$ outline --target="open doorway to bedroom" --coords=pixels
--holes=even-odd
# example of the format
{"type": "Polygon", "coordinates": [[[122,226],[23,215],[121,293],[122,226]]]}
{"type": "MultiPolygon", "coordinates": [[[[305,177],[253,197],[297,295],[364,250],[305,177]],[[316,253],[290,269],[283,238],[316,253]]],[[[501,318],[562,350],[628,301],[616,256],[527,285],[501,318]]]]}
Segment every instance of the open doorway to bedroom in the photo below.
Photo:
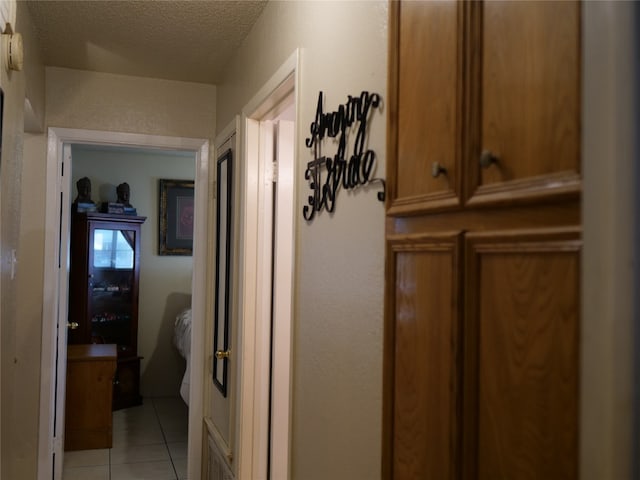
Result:
{"type": "Polygon", "coordinates": [[[166,252],[160,253],[159,243],[160,211],[160,181],[193,182],[195,177],[195,152],[189,151],[167,150],[80,144],[71,145],[73,159],[71,184],[74,191],[78,178],[87,177],[91,180],[93,200],[98,204],[116,201],[116,187],[123,182],[129,183],[130,193],[129,202],[136,211],[137,215],[146,217],[141,229],[141,243],[137,341],[139,355],[143,357],[141,368],[140,392],[143,398],[154,397],[179,396],[186,362],[173,342],[174,326],[177,315],[191,306],[191,287],[193,268],[193,257],[191,253],[178,248],[165,248],[166,252]]]}
{"type": "MultiPolygon", "coordinates": [[[[92,151],[92,156],[105,145],[130,150],[150,150],[163,153],[175,150],[189,157],[194,174],[193,207],[193,253],[190,274],[184,274],[190,281],[192,321],[191,326],[191,378],[201,378],[204,368],[204,319],[206,288],[206,242],[208,199],[208,169],[209,141],[201,139],[58,128],[50,128],[46,175],[47,191],[43,321],[38,472],[38,480],[61,480],[65,453],[65,414],[78,415],[75,411],[65,412],[65,398],[67,371],[67,331],[73,326],[68,324],[69,252],[72,202],[78,193],[73,178],[72,146],[82,145],[92,151]]],[[[127,468],[141,469],[144,463],[156,463],[155,467],[170,468],[174,476],[154,471],[150,478],[177,478],[199,475],[201,459],[201,434],[196,427],[202,419],[202,382],[189,382],[189,411],[180,397],[172,397],[180,403],[169,404],[142,402],[148,413],[121,420],[124,428],[130,432],[135,425],[157,422],[155,430],[156,439],[162,438],[164,445],[147,442],[153,434],[141,433],[127,443],[126,454],[116,455],[113,451],[106,453],[110,462],[118,461],[120,466],[115,468],[126,476],[127,468]],[[169,451],[167,432],[171,429],[181,434],[182,444],[169,451]],[[176,425],[176,406],[181,404],[188,421],[186,440],[184,426],[176,425]],[[139,454],[143,453],[158,460],[141,461],[139,454]],[[182,464],[179,476],[171,458],[182,464]],[[149,445],[141,449],[140,439],[149,445]],[[162,415],[172,424],[162,422],[162,415]]],[[[154,254],[158,251],[158,186],[151,190],[147,207],[151,212],[144,212],[143,187],[130,184],[130,201],[138,216],[146,216],[148,231],[142,230],[138,236],[150,240],[154,254]]],[[[151,302],[161,303],[161,315],[166,321],[157,330],[170,330],[171,345],[175,318],[170,318],[170,309],[179,310],[188,306],[189,292],[158,302],[156,291],[151,291],[151,302]]],[[[144,396],[161,393],[163,387],[145,385],[144,359],[142,359],[141,392],[144,396]]],[[[86,461],[78,461],[77,467],[101,467],[103,471],[114,472],[114,467],[98,460],[99,465],[80,465],[86,461]]],[[[96,184],[92,189],[92,201],[100,203],[102,187],[96,184]]],[[[107,192],[122,179],[105,181],[107,192]]],[[[117,282],[110,290],[124,292],[117,282]]],[[[164,377],[167,371],[161,364],[157,369],[164,377]]],[[[89,469],[77,478],[85,478],[93,472],[89,469]]],[[[175,263],[178,256],[167,256],[167,261],[175,263]]],[[[148,269],[152,275],[161,276],[156,269],[148,269]]],[[[151,178],[147,182],[153,185],[160,178],[151,178]]],[[[143,330],[139,346],[144,349],[143,330]]],[[[161,334],[146,335],[157,340],[161,334]]],[[[155,354],[151,352],[148,359],[154,360],[155,354]]],[[[131,228],[113,229],[122,232],[131,228]]],[[[129,163],[127,172],[134,167],[129,163]]],[[[108,162],[113,171],[113,162],[108,162]]]]}
{"type": "MultiPolygon", "coordinates": [[[[102,265],[98,260],[109,252],[113,221],[118,221],[118,206],[111,205],[112,213],[95,219],[102,228],[96,230],[92,247],[93,260],[88,302],[73,316],[81,300],[73,285],[74,259],[88,252],[74,252],[74,234],[71,238],[70,252],[72,279],[69,292],[70,321],[91,317],[90,344],[118,344],[118,357],[113,390],[112,447],[99,449],[83,436],[74,441],[73,429],[77,420],[66,415],[64,476],[101,468],[124,472],[134,467],[153,469],[157,474],[166,473],[167,478],[181,478],[186,476],[189,380],[186,364],[190,351],[191,289],[193,258],[187,241],[193,234],[193,196],[190,203],[191,215],[183,215],[180,230],[173,220],[167,233],[166,218],[176,219],[173,191],[180,193],[179,200],[188,203],[189,185],[192,196],[195,173],[195,152],[187,151],[86,144],[72,144],[71,198],[74,198],[77,182],[86,177],[91,183],[91,197],[99,213],[118,199],[117,187],[126,183],[129,194],[126,220],[139,217],[139,251],[135,252],[123,241],[125,249],[116,255],[138,260],[135,270],[131,265],[102,265]],[[135,289],[109,280],[114,275],[120,278],[128,269],[139,278],[135,289]]],[[[78,367],[77,359],[67,358],[67,380],[78,367]]],[[[88,339],[73,338],[77,330],[69,331],[69,343],[84,344],[88,339]]],[[[66,406],[73,405],[75,391],[68,384],[66,406]]],[[[76,214],[72,211],[72,233],[76,214]]]]}

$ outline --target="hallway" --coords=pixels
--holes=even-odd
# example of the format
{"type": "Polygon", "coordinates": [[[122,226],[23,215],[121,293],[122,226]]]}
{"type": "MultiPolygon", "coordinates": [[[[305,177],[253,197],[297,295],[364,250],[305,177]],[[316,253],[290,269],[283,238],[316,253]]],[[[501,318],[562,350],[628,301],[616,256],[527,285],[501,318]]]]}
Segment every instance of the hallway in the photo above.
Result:
{"type": "Polygon", "coordinates": [[[65,452],[63,480],[185,480],[187,472],[188,409],[180,397],[147,398],[143,405],[113,412],[113,445],[111,449],[102,449],[65,452]]]}

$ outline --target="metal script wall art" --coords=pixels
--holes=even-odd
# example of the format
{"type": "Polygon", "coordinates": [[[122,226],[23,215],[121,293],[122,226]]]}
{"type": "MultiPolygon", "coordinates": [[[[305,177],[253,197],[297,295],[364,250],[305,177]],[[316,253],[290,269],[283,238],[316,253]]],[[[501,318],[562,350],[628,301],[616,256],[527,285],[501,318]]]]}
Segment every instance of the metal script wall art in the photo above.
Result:
{"type": "Polygon", "coordinates": [[[334,212],[337,194],[340,187],[350,190],[376,182],[381,182],[382,191],[377,194],[378,200],[385,201],[385,183],[383,179],[371,177],[375,164],[375,152],[369,149],[365,150],[367,143],[367,124],[370,113],[380,105],[381,98],[379,94],[364,91],[357,97],[348,96],[347,102],[339,106],[337,111],[324,113],[323,108],[323,92],[319,92],[315,119],[310,126],[311,137],[305,139],[305,143],[308,148],[313,148],[314,159],[307,164],[305,175],[312,193],[308,198],[308,205],[303,206],[303,216],[308,222],[314,219],[316,213],[325,209],[329,212],[334,212]],[[322,141],[326,136],[338,139],[338,149],[332,158],[321,154],[322,141]],[[355,131],[355,139],[351,156],[347,154],[348,137],[355,131]],[[325,174],[323,179],[323,169],[325,174]]]}

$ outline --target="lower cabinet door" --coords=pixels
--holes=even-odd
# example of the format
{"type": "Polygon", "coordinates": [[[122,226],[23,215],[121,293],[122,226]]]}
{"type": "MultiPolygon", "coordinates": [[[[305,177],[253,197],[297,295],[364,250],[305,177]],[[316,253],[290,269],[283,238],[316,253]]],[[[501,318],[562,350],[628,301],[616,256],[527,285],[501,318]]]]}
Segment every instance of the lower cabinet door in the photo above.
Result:
{"type": "Polygon", "coordinates": [[[461,377],[460,280],[460,234],[453,233],[438,235],[406,235],[388,238],[387,257],[387,319],[385,335],[385,385],[390,385],[385,394],[393,398],[385,398],[385,441],[392,444],[385,446],[384,477],[396,480],[431,479],[447,480],[458,477],[460,446],[461,377]]]}
{"type": "Polygon", "coordinates": [[[547,229],[524,232],[468,234],[466,238],[465,313],[464,452],[465,478],[489,480],[504,479],[578,479],[579,324],[580,320],[580,231],[576,229],[547,229]]]}
{"type": "Polygon", "coordinates": [[[131,357],[118,357],[116,376],[113,388],[113,410],[115,410],[140,405],[142,404],[142,398],[140,394],[140,362],[142,357],[135,356],[131,357]]]}

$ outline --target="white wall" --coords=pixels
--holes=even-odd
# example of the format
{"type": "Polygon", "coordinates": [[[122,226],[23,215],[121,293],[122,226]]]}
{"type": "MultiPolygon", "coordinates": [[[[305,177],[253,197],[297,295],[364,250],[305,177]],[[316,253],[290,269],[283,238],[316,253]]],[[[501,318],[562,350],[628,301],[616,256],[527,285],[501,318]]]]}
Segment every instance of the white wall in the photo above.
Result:
{"type": "Polygon", "coordinates": [[[17,32],[21,34],[23,38],[24,58],[23,75],[25,79],[25,110],[24,117],[25,131],[30,132],[42,132],[44,128],[45,110],[45,83],[44,66],[41,59],[40,46],[37,41],[35,30],[31,22],[29,10],[27,6],[27,2],[17,2],[17,32]]]}
{"type": "Polygon", "coordinates": [[[584,480],[640,478],[640,459],[638,452],[640,437],[640,295],[639,255],[640,235],[640,8],[636,2],[585,2],[583,12],[583,136],[582,140],[584,188],[582,211],[584,248],[582,271],[582,340],[580,471],[584,480]]]}
{"type": "Polygon", "coordinates": [[[48,126],[161,135],[182,137],[213,138],[215,129],[216,87],[211,85],[90,72],[60,68],[46,67],[46,113],[48,126]]]}
{"type": "MultiPolygon", "coordinates": [[[[29,70],[34,85],[44,85],[43,68],[33,56],[25,65],[25,72],[7,72],[5,68],[0,68],[0,86],[4,94],[4,111],[2,119],[2,154],[0,162],[0,354],[1,370],[0,374],[1,478],[35,478],[37,459],[40,345],[39,346],[42,288],[42,234],[44,197],[43,168],[28,174],[38,163],[31,154],[33,143],[23,137],[25,87],[25,73],[29,70]],[[14,251],[18,262],[12,276],[11,259],[14,251]],[[38,290],[33,296],[34,284],[38,290]]],[[[30,20],[23,5],[18,5],[16,30],[23,32],[25,52],[34,47],[30,20]]],[[[4,65],[4,51],[0,51],[0,65],[4,65]]]]}
{"type": "Polygon", "coordinates": [[[97,203],[116,200],[116,186],[125,181],[130,185],[131,193],[130,201],[137,210],[138,215],[148,217],[141,228],[141,264],[139,302],[138,354],[144,358],[141,362],[141,393],[143,397],[154,396],[177,396],[186,364],[173,344],[172,338],[175,316],[191,303],[192,256],[158,256],[159,190],[159,179],[170,179],[193,180],[195,175],[195,154],[191,152],[180,152],[121,149],[75,145],[72,149],[73,166],[72,175],[72,198],[76,198],[76,180],[87,175],[92,181],[92,199],[97,203]]]}
{"type": "MultiPolygon", "coordinates": [[[[301,2],[271,1],[229,66],[226,78],[218,87],[217,125],[226,126],[297,47],[301,47],[300,100],[298,107],[297,160],[296,249],[293,381],[292,477],[296,480],[373,480],[380,477],[381,428],[384,226],[384,205],[376,199],[376,188],[354,192],[340,191],[334,215],[323,213],[308,225],[302,218],[302,209],[310,192],[304,178],[305,165],[313,157],[303,142],[314,118],[319,90],[325,93],[325,111],[333,111],[351,95],[358,95],[365,90],[386,96],[387,1],[342,2],[312,1],[301,2]]],[[[384,176],[386,119],[383,107],[371,116],[368,146],[377,153],[377,176],[384,176]]],[[[335,152],[335,145],[327,140],[325,153],[335,152]]]]}

